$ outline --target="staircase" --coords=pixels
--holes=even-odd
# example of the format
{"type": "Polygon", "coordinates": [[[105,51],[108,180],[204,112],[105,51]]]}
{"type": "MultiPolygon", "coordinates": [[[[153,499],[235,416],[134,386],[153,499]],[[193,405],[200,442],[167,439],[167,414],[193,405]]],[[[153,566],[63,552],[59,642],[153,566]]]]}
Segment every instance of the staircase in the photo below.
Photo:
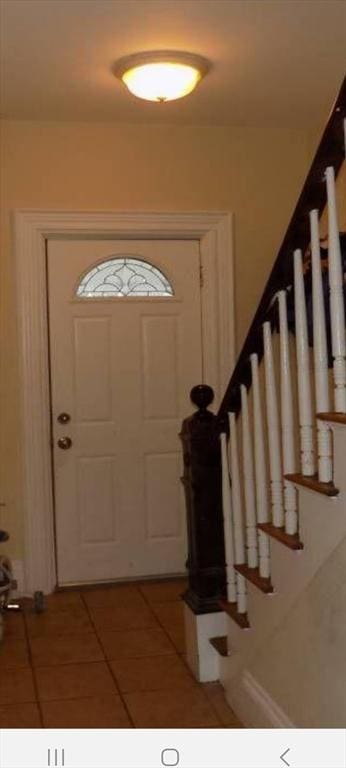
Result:
{"type": "Polygon", "coordinates": [[[344,727],[346,715],[346,454],[345,234],[340,235],[336,179],[344,163],[346,134],[346,84],[344,80],[249,332],[217,415],[213,417],[206,405],[211,401],[210,387],[194,387],[193,399],[200,411],[183,424],[185,470],[184,481],[188,511],[190,588],[185,596],[188,661],[199,679],[221,679],[229,703],[246,727],[344,727]],[[326,207],[328,218],[327,251],[321,235],[320,221],[326,207]]]}

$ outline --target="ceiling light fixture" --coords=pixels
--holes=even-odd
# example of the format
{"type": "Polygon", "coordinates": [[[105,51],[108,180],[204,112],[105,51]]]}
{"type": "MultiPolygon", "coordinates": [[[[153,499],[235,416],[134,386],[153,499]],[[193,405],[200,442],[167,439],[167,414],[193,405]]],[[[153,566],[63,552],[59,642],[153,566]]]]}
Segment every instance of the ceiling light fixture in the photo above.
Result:
{"type": "Polygon", "coordinates": [[[202,57],[194,54],[172,51],[157,51],[136,54],[122,58],[117,63],[114,69],[115,76],[121,79],[131,93],[140,98],[157,102],[165,102],[181,98],[189,94],[196,86],[209,69],[209,62],[202,57]]]}

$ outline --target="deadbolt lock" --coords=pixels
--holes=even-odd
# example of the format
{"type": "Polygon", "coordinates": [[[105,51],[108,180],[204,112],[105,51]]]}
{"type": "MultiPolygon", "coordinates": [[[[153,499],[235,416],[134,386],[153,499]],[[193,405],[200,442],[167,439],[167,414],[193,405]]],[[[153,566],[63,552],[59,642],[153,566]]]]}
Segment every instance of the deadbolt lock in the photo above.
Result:
{"type": "Polygon", "coordinates": [[[71,418],[69,414],[67,413],[63,412],[59,414],[57,418],[57,421],[62,424],[65,424],[69,422],[71,418]]]}

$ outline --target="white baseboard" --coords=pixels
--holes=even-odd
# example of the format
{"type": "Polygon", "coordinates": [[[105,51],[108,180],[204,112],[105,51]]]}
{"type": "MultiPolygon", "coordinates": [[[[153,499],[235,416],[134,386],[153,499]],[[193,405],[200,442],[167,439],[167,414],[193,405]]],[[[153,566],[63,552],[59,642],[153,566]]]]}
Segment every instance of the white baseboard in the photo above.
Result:
{"type": "Polygon", "coordinates": [[[246,728],[296,728],[296,726],[289,718],[283,710],[270,695],[267,690],[263,688],[250,672],[245,671],[240,680],[236,681],[230,683],[230,688],[224,691],[228,702],[246,728]]]}

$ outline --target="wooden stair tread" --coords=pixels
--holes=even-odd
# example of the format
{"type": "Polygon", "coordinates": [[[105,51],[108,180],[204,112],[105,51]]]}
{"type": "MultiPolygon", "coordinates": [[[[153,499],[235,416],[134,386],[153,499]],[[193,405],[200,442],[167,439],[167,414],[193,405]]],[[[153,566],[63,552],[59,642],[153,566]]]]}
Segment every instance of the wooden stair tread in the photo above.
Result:
{"type": "Polygon", "coordinates": [[[235,570],[241,574],[242,576],[253,584],[264,593],[268,594],[273,592],[273,587],[269,578],[265,578],[260,576],[258,568],[251,568],[245,564],[240,565],[234,565],[235,570]]]}
{"type": "Polygon", "coordinates": [[[217,652],[217,653],[223,657],[227,657],[231,654],[228,649],[228,640],[227,636],[219,636],[217,637],[213,637],[208,640],[212,646],[217,652]]]}
{"type": "Polygon", "coordinates": [[[285,479],[290,481],[297,485],[308,489],[329,497],[334,497],[338,495],[339,491],[332,482],[326,483],[319,480],[317,475],[310,476],[306,476],[299,473],[294,473],[285,475],[285,479]]]}
{"type": "Polygon", "coordinates": [[[293,550],[302,550],[304,547],[303,543],[300,540],[298,534],[290,535],[292,534],[287,534],[284,528],[279,528],[270,523],[262,523],[257,525],[257,528],[278,541],[289,548],[293,550]]]}
{"type": "Polygon", "coordinates": [[[239,613],[237,607],[237,603],[231,603],[225,600],[221,600],[220,605],[221,609],[227,613],[238,625],[241,629],[248,629],[250,626],[247,614],[239,613]]]}
{"type": "Polygon", "coordinates": [[[319,413],[317,414],[317,418],[323,421],[329,422],[333,423],[346,425],[346,415],[345,413],[335,412],[326,412],[324,413],[319,413]]]}

